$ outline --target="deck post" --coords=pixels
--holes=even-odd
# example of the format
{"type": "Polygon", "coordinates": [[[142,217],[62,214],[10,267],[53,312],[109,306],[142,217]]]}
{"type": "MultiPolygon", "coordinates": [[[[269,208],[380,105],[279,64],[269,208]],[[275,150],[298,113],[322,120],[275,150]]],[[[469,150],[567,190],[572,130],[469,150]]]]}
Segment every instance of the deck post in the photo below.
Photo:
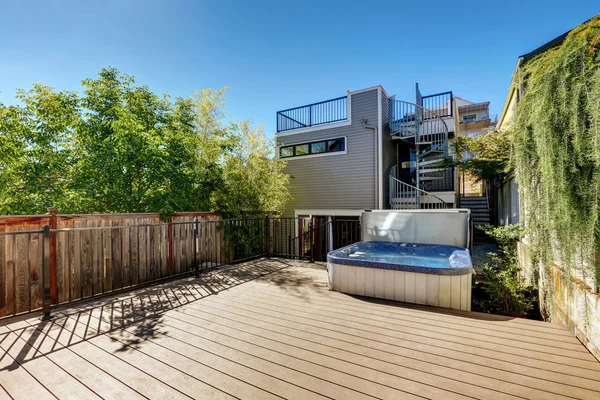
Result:
{"type": "Polygon", "coordinates": [[[312,215],[311,218],[309,222],[309,229],[308,231],[309,235],[310,247],[310,258],[309,262],[314,264],[314,225],[312,215]]]}
{"type": "Polygon", "coordinates": [[[193,242],[194,262],[194,267],[196,276],[199,276],[199,268],[197,251],[198,247],[198,219],[196,216],[193,221],[193,232],[194,238],[193,242]]]}
{"type": "MultiPolygon", "coordinates": [[[[57,249],[57,240],[56,233],[50,233],[50,246],[49,250],[50,264],[50,300],[52,305],[58,303],[57,276],[57,259],[56,255],[57,249]]],[[[49,218],[49,225],[51,230],[58,228],[57,221],[57,212],[55,208],[48,208],[49,218]]]]}
{"type": "Polygon", "coordinates": [[[265,242],[266,258],[270,258],[269,234],[270,228],[270,219],[268,213],[265,217],[265,242]]]}
{"type": "Polygon", "coordinates": [[[50,279],[51,275],[50,266],[50,237],[51,239],[50,225],[44,224],[42,234],[42,263],[43,285],[43,312],[42,321],[52,319],[51,312],[51,307],[52,303],[51,298],[51,292],[50,279]]]}

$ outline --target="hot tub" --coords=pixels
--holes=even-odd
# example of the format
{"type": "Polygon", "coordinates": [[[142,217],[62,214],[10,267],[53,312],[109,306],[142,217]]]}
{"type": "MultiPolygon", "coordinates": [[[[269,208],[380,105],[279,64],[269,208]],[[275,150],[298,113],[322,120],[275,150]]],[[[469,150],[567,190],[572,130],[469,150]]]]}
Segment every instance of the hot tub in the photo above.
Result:
{"type": "Polygon", "coordinates": [[[370,241],[355,243],[349,246],[330,252],[327,257],[328,267],[328,280],[329,288],[335,291],[351,294],[454,309],[471,311],[471,276],[473,269],[469,251],[465,248],[447,245],[418,244],[370,241]]]}

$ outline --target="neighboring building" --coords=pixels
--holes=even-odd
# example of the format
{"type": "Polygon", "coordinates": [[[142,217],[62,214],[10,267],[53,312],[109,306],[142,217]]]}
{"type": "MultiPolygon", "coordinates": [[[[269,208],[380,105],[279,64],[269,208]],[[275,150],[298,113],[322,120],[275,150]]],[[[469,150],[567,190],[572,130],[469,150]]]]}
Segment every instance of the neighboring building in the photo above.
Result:
{"type": "MultiPolygon", "coordinates": [[[[488,133],[490,129],[494,129],[498,120],[498,114],[490,114],[489,109],[489,102],[474,103],[454,95],[457,112],[456,111],[458,124],[456,131],[456,135],[471,138],[488,133]]],[[[457,182],[459,186],[458,190],[461,195],[465,197],[481,197],[485,196],[485,182],[479,181],[467,173],[463,173],[458,176],[457,182]]],[[[475,155],[466,151],[462,159],[467,159],[471,158],[475,155]]],[[[483,218],[478,222],[485,223],[490,223],[489,215],[487,219],[483,218]]],[[[463,201],[461,206],[469,202],[476,200],[468,199],[467,202],[463,201]]],[[[482,206],[484,201],[481,199],[482,206]]],[[[487,206],[487,199],[485,202],[487,206]]]]}
{"type": "Polygon", "coordinates": [[[495,118],[490,118],[488,103],[474,103],[455,96],[450,91],[422,97],[417,84],[414,103],[397,100],[380,86],[347,92],[346,96],[277,112],[277,149],[279,157],[287,161],[286,171],[291,177],[291,194],[293,198],[285,213],[289,216],[308,217],[308,216],[357,218],[364,209],[395,209],[452,208],[458,205],[457,197],[460,193],[454,170],[441,163],[449,154],[449,143],[459,131],[470,136],[485,132],[495,118]]]}

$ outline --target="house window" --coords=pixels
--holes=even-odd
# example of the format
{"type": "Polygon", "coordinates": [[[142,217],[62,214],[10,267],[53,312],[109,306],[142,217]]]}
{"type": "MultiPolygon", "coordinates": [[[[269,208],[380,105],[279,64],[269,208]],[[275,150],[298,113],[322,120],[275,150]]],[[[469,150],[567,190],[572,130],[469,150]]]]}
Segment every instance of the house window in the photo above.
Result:
{"type": "Polygon", "coordinates": [[[311,146],[311,154],[313,154],[324,153],[326,149],[325,142],[319,142],[315,143],[312,143],[311,146]]]}
{"type": "Polygon", "coordinates": [[[346,150],[346,138],[337,138],[335,139],[329,139],[325,141],[314,142],[285,146],[280,148],[280,157],[283,158],[295,157],[315,154],[324,154],[338,152],[342,152],[346,150]]]}
{"type": "Polygon", "coordinates": [[[292,146],[288,146],[286,147],[282,147],[280,150],[280,155],[282,158],[291,157],[294,155],[294,147],[292,146]]]}
{"type": "Polygon", "coordinates": [[[295,154],[296,156],[300,156],[309,154],[309,144],[303,144],[299,145],[296,145],[295,148],[295,154]]]}
{"type": "Polygon", "coordinates": [[[327,151],[331,152],[340,151],[345,151],[345,138],[340,138],[338,139],[333,139],[328,141],[327,144],[327,151]]]}
{"type": "Polygon", "coordinates": [[[476,121],[477,117],[477,115],[475,114],[471,114],[469,115],[464,115],[463,118],[463,123],[472,122],[476,121]]]}

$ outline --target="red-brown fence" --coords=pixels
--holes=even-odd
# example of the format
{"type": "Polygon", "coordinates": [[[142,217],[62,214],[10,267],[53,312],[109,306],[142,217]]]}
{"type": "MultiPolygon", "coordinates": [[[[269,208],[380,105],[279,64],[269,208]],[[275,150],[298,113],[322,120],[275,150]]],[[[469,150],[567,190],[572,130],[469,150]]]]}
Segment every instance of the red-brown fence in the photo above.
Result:
{"type": "Polygon", "coordinates": [[[200,261],[206,266],[216,265],[218,260],[223,258],[222,236],[216,237],[217,231],[204,226],[203,221],[221,220],[215,213],[177,213],[170,217],[166,223],[160,221],[160,215],[152,213],[138,214],[66,215],[57,214],[51,209],[48,215],[14,216],[0,216],[0,317],[16,315],[41,309],[44,301],[44,272],[43,225],[49,225],[48,255],[48,275],[51,304],[60,304],[114,291],[189,272],[200,261]],[[194,238],[194,230],[203,225],[202,239],[212,245],[210,253],[197,248],[194,238]]]}
{"type": "MultiPolygon", "coordinates": [[[[161,222],[158,214],[86,215],[57,215],[52,211],[49,215],[0,217],[0,318],[13,316],[42,310],[46,316],[54,306],[132,288],[169,278],[181,276],[226,264],[263,256],[274,256],[296,259],[322,260],[331,249],[349,244],[344,235],[346,222],[332,220],[315,226],[311,218],[280,218],[264,217],[224,220],[212,213],[177,213],[166,222],[161,222]]],[[[358,228],[357,221],[353,221],[353,228],[358,228]]]]}

